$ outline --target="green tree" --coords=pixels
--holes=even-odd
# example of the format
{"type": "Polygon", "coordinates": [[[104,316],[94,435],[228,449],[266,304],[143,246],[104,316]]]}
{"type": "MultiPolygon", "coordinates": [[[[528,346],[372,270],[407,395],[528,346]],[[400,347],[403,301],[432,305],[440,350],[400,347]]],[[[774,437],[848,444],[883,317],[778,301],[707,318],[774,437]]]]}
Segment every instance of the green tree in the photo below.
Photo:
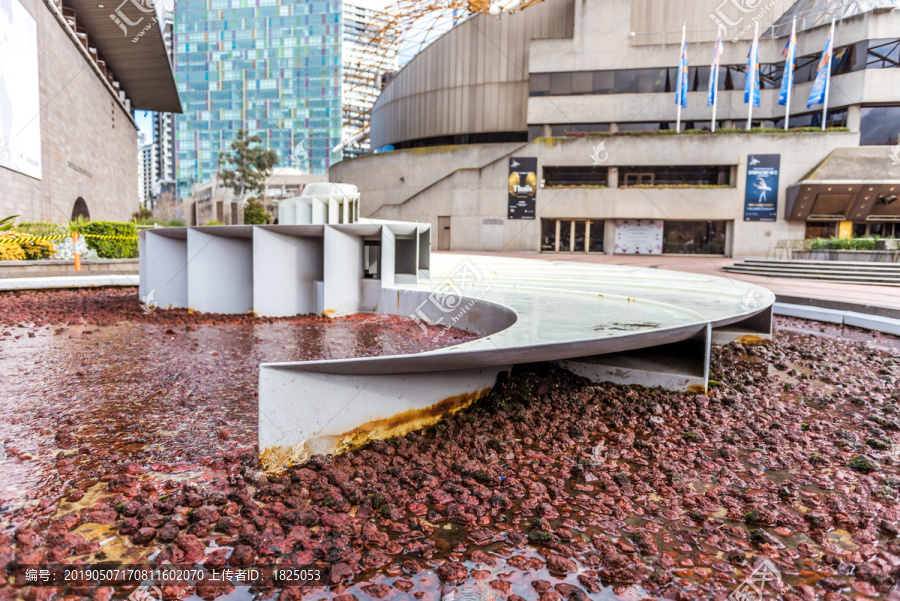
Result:
{"type": "Polygon", "coordinates": [[[242,129],[238,131],[237,138],[231,145],[231,151],[219,153],[219,168],[218,179],[223,185],[232,189],[237,199],[243,203],[246,195],[254,191],[260,196],[264,196],[266,180],[279,160],[277,152],[261,147],[262,139],[259,135],[248,136],[246,130],[242,129]]]}
{"type": "Polygon", "coordinates": [[[244,208],[244,224],[267,224],[269,221],[269,216],[263,203],[258,198],[250,198],[247,202],[244,208]]]}

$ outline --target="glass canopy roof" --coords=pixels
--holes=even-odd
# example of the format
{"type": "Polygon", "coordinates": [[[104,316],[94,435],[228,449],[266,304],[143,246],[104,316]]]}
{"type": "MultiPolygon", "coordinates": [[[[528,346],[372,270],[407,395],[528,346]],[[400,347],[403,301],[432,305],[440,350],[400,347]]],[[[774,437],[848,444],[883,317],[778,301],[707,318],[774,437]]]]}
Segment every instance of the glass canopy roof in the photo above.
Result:
{"type": "Polygon", "coordinates": [[[889,9],[898,7],[898,0],[799,0],[782,15],[766,33],[766,37],[781,37],[789,35],[793,18],[797,16],[797,31],[807,30],[830,23],[833,18],[839,20],[851,17],[877,9],[885,8],[889,9]]]}

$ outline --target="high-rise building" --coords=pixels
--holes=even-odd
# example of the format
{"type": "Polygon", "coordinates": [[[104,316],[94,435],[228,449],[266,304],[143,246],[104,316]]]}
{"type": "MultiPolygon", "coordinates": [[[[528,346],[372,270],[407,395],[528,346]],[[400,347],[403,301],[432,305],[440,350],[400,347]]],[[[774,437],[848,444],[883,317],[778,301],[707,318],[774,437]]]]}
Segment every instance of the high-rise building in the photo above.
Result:
{"type": "Polygon", "coordinates": [[[240,128],[261,137],[262,145],[279,153],[280,165],[303,168],[312,173],[324,173],[336,159],[330,151],[341,139],[341,7],[340,1],[315,2],[308,0],[176,0],[174,23],[174,46],[176,81],[185,112],[176,121],[177,180],[182,191],[193,183],[213,180],[218,169],[218,154],[229,149],[240,128]]]}
{"type": "Polygon", "coordinates": [[[158,192],[157,166],[156,162],[157,154],[156,144],[152,142],[141,144],[139,155],[139,173],[141,177],[141,185],[139,191],[139,200],[149,208],[152,208],[155,194],[158,192]]]}
{"type": "Polygon", "coordinates": [[[343,157],[353,157],[368,151],[368,116],[382,89],[381,75],[399,70],[398,39],[380,36],[377,45],[370,39],[372,28],[383,17],[375,7],[366,5],[366,0],[355,0],[343,3],[343,39],[342,43],[343,87],[342,97],[343,109],[343,122],[342,137],[344,142],[343,157]]]}
{"type": "Polygon", "coordinates": [[[176,181],[175,144],[175,127],[174,122],[175,116],[171,113],[155,113],[153,117],[153,141],[157,154],[156,160],[157,170],[155,177],[158,182],[169,181],[176,181]]]}
{"type": "MultiPolygon", "coordinates": [[[[153,115],[153,142],[156,147],[156,160],[157,170],[155,177],[157,186],[161,182],[174,182],[176,178],[175,141],[175,114],[158,112],[153,115]]],[[[164,43],[170,63],[173,59],[173,39],[174,17],[171,3],[160,3],[160,23],[164,43]]]]}

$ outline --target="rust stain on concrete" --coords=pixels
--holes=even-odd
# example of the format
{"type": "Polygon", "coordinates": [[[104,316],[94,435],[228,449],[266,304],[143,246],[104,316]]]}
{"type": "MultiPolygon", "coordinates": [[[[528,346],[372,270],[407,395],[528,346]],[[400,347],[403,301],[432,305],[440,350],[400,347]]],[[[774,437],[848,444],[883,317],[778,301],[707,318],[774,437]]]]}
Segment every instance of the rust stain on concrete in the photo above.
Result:
{"type": "Polygon", "coordinates": [[[268,471],[279,470],[307,460],[314,454],[340,454],[359,447],[372,440],[396,437],[433,425],[446,416],[452,415],[465,408],[490,393],[493,387],[487,387],[477,391],[449,397],[433,405],[420,409],[411,409],[386,418],[369,421],[347,432],[337,435],[322,435],[304,441],[295,447],[286,446],[270,447],[260,450],[259,458],[261,469],[268,471]]]}

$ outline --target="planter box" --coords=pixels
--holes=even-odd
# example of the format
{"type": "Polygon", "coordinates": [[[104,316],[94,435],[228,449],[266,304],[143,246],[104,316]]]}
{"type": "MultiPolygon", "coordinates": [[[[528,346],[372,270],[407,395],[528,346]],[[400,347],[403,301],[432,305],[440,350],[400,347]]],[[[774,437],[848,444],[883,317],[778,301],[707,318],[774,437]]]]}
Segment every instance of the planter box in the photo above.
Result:
{"type": "Polygon", "coordinates": [[[792,254],[793,260],[841,261],[848,262],[884,262],[895,263],[900,262],[900,251],[892,250],[876,250],[872,251],[866,250],[795,250],[792,254]]]}
{"type": "Polygon", "coordinates": [[[103,275],[137,275],[139,271],[139,259],[105,259],[81,262],[82,270],[75,272],[73,262],[69,260],[1,261],[0,262],[0,279],[31,277],[39,277],[103,275]]]}

